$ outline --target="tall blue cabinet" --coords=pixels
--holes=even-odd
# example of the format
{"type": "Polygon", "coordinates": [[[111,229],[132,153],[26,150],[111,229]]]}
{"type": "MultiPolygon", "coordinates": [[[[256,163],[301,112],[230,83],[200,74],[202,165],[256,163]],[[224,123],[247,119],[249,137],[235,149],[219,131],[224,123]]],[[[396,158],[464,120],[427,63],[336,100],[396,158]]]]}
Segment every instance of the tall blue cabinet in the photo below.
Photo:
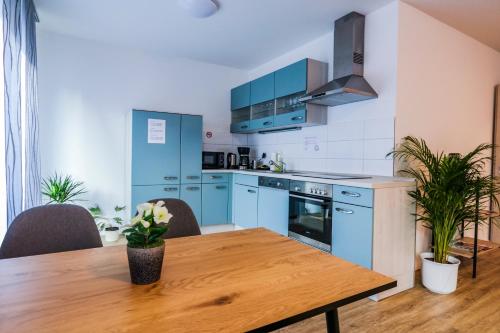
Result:
{"type": "Polygon", "coordinates": [[[136,205],[149,200],[161,198],[179,198],[187,202],[192,209],[199,223],[201,223],[201,200],[202,138],[202,117],[200,116],[138,110],[132,110],[132,164],[131,171],[132,183],[131,214],[134,215],[136,205]],[[152,122],[164,121],[164,142],[152,143],[148,138],[148,133],[152,122]]]}

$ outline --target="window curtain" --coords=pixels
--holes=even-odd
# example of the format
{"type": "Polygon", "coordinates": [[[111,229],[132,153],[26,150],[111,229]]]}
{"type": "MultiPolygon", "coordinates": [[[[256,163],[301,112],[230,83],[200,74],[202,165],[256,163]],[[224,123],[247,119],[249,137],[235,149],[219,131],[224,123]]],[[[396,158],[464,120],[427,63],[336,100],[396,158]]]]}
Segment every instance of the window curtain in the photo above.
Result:
{"type": "Polygon", "coordinates": [[[3,167],[5,186],[4,198],[6,223],[10,225],[15,217],[24,210],[41,204],[40,184],[41,186],[38,141],[37,74],[36,31],[37,14],[32,0],[3,0],[2,16],[3,48],[3,99],[4,115],[3,119],[4,134],[3,151],[5,155],[5,161],[3,167]]]}

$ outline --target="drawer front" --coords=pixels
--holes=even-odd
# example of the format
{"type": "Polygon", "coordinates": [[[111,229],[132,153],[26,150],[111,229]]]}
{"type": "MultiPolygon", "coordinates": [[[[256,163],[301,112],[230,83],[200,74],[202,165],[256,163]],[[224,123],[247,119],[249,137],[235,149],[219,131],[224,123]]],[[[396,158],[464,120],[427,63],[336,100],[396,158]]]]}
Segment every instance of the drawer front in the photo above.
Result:
{"type": "Polygon", "coordinates": [[[258,176],[247,175],[241,174],[235,174],[235,183],[238,184],[256,187],[258,187],[258,176]]]}
{"type": "Polygon", "coordinates": [[[372,268],[373,209],[365,207],[333,202],[332,227],[332,254],[343,259],[370,269],[372,268]]]}
{"type": "Polygon", "coordinates": [[[231,126],[231,132],[236,132],[234,133],[243,132],[248,132],[250,129],[250,121],[244,121],[242,122],[236,123],[232,123],[231,126]]]}
{"type": "Polygon", "coordinates": [[[295,111],[283,114],[277,115],[275,117],[275,126],[283,126],[295,124],[300,124],[306,122],[306,112],[303,108],[302,110],[295,111]]]}
{"type": "Polygon", "coordinates": [[[202,225],[210,225],[225,224],[229,223],[228,210],[229,185],[224,183],[218,184],[203,184],[202,189],[202,225]]]}
{"type": "Polygon", "coordinates": [[[268,116],[270,117],[265,117],[260,119],[252,120],[250,122],[250,128],[253,130],[263,129],[273,127],[274,125],[274,116],[268,116]]]}
{"type": "Polygon", "coordinates": [[[351,204],[368,207],[373,207],[373,190],[364,188],[345,186],[337,185],[333,185],[333,200],[337,202],[341,202],[351,204]]]}
{"type": "Polygon", "coordinates": [[[227,183],[229,178],[229,174],[225,173],[204,173],[202,176],[202,182],[205,183],[227,183]]]}

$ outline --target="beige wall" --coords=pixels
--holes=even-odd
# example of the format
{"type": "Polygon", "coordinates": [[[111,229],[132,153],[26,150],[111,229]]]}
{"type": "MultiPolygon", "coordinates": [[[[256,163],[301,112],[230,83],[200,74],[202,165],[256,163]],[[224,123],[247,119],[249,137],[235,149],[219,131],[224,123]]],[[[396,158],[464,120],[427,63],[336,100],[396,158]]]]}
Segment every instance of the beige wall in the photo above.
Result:
{"type": "MultiPolygon", "coordinates": [[[[491,142],[493,109],[494,86],[500,82],[500,53],[404,3],[399,3],[398,69],[395,138],[396,143],[400,142],[401,138],[407,135],[411,135],[424,138],[434,150],[463,153],[472,149],[480,143],[491,142]]],[[[417,230],[417,254],[428,247],[429,240],[427,230],[419,226],[417,230]]],[[[483,230],[481,237],[486,239],[487,233],[483,230]]]]}

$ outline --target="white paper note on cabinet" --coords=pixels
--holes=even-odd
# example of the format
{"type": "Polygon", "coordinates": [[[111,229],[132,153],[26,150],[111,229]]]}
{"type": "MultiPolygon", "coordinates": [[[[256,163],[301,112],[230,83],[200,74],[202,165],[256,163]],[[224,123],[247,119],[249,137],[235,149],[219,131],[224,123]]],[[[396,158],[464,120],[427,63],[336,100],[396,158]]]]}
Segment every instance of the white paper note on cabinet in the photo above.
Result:
{"type": "Polygon", "coordinates": [[[166,121],[162,119],[148,119],[148,143],[151,144],[165,144],[166,128],[166,121]]]}

